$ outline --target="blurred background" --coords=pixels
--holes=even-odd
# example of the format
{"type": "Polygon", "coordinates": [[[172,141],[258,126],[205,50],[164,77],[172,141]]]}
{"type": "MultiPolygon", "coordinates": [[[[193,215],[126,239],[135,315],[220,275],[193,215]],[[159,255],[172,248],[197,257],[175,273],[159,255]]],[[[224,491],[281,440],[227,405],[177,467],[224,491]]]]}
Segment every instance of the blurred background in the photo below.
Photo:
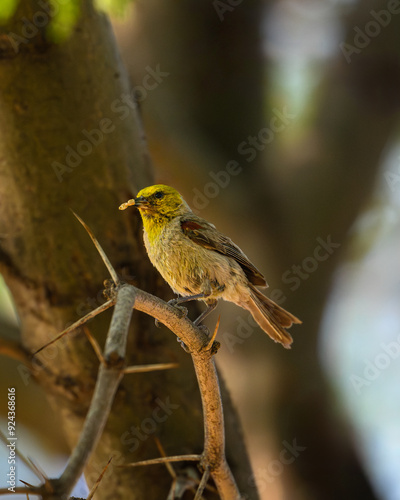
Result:
{"type": "MultiPolygon", "coordinates": [[[[156,181],[174,185],[194,210],[234,240],[265,275],[269,284],[268,295],[304,321],[291,329],[295,341],[290,352],[271,342],[243,311],[230,304],[220,304],[208,323],[212,327],[220,313],[218,364],[242,420],[254,474],[248,481],[257,485],[262,500],[361,499],[400,500],[400,399],[399,395],[400,361],[400,155],[399,134],[400,72],[400,1],[279,0],[135,1],[104,0],[96,6],[110,15],[124,62],[129,71],[143,121],[156,181]]],[[[18,422],[21,427],[20,444],[47,471],[46,459],[61,469],[66,448],[58,434],[40,388],[26,385],[16,362],[2,358],[1,393],[6,395],[10,380],[18,380],[18,422]]],[[[1,283],[1,320],[5,337],[13,338],[18,327],[7,291],[1,283]]]]}

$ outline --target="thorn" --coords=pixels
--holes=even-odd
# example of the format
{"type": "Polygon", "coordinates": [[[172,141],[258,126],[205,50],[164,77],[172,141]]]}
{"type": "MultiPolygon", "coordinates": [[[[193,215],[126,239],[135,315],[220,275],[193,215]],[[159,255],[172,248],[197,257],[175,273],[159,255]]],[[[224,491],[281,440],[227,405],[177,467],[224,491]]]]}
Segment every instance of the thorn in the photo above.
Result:
{"type": "Polygon", "coordinates": [[[29,488],[34,488],[34,484],[33,486],[32,484],[20,479],[21,484],[22,483],[26,486],[31,487],[29,488]]]}
{"type": "Polygon", "coordinates": [[[98,241],[89,227],[72,209],[71,210],[74,215],[83,226],[89,235],[96,248],[109,272],[111,277],[117,287],[119,285],[120,281],[116,272],[104,251],[98,241]]]}
{"type": "MultiPolygon", "coordinates": [[[[164,449],[158,437],[156,436],[155,435],[154,440],[159,451],[161,456],[165,458],[166,458],[166,454],[164,449]]],[[[172,466],[169,462],[166,462],[165,465],[168,471],[173,479],[176,479],[177,476],[172,466]]]]}
{"type": "Polygon", "coordinates": [[[112,456],[109,460],[98,478],[90,491],[88,496],[86,500],[92,500],[93,497],[105,473],[111,462],[114,457],[112,456]]]}
{"type": "Polygon", "coordinates": [[[101,364],[106,365],[106,362],[104,358],[100,347],[97,341],[92,335],[90,331],[86,325],[83,325],[83,330],[91,345],[98,359],[101,364]]]}
{"type": "Polygon", "coordinates": [[[35,464],[32,458],[28,457],[28,461],[29,461],[32,467],[32,471],[34,471],[36,476],[40,478],[41,477],[46,484],[48,483],[48,479],[44,471],[41,470],[38,465],[35,464]]]}
{"type": "Polygon", "coordinates": [[[197,490],[196,493],[194,500],[199,500],[204,497],[202,497],[202,495],[209,479],[210,475],[210,468],[211,467],[207,466],[204,471],[203,475],[197,490]]]}
{"type": "Polygon", "coordinates": [[[114,305],[115,300],[109,300],[97,308],[78,320],[66,329],[53,339],[33,353],[32,357],[36,355],[40,352],[60,339],[64,336],[73,331],[97,315],[106,310],[110,307],[114,305]]]}
{"type": "Polygon", "coordinates": [[[158,364],[140,365],[128,367],[122,371],[126,374],[138,373],[142,373],[154,371],[172,369],[172,368],[176,368],[180,365],[177,363],[160,363],[158,364]]]}
{"type": "Polygon", "coordinates": [[[115,467],[134,467],[141,466],[158,464],[162,464],[168,462],[173,462],[196,461],[200,461],[203,455],[192,454],[190,455],[181,455],[177,456],[161,457],[153,459],[136,462],[125,464],[118,465],[115,467]]]}
{"type": "Polygon", "coordinates": [[[204,349],[207,351],[211,349],[213,347],[214,341],[218,332],[220,321],[220,317],[222,316],[219,316],[217,322],[212,336],[210,340],[204,349]]]}

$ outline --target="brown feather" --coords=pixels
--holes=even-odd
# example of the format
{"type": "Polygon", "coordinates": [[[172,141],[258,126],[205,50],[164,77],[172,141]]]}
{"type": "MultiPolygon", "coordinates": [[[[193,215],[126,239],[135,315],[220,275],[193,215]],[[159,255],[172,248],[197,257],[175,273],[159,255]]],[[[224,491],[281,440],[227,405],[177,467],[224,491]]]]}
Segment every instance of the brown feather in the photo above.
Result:
{"type": "Polygon", "coordinates": [[[253,286],[249,283],[251,301],[247,305],[248,308],[256,321],[265,332],[274,340],[281,343],[285,348],[289,348],[293,340],[291,336],[285,329],[288,328],[293,324],[301,324],[301,321],[296,317],[265,296],[253,286]]]}
{"type": "Polygon", "coordinates": [[[194,242],[203,247],[217,252],[233,259],[238,263],[243,270],[250,283],[259,286],[264,287],[268,286],[264,277],[261,273],[249,260],[237,245],[236,245],[227,237],[218,232],[215,226],[194,215],[186,217],[181,222],[181,228],[183,233],[194,242]]]}

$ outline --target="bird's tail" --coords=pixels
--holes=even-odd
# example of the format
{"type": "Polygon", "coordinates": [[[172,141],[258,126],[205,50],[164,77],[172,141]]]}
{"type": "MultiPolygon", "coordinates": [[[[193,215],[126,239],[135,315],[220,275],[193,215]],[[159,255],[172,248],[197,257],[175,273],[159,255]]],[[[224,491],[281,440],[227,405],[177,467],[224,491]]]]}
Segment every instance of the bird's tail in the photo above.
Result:
{"type": "Polygon", "coordinates": [[[291,336],[285,329],[288,328],[293,324],[300,324],[301,322],[298,318],[293,315],[265,296],[256,288],[251,284],[249,284],[250,290],[250,299],[246,305],[255,320],[264,331],[276,342],[280,342],[285,348],[289,348],[293,340],[291,336]]]}

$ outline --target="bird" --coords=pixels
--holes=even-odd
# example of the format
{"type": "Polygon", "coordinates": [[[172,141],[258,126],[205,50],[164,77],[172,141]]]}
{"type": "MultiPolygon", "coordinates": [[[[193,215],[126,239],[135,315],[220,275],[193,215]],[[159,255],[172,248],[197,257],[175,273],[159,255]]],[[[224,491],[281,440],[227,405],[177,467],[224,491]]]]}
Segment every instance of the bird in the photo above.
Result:
{"type": "Polygon", "coordinates": [[[264,276],[250,261],[240,248],[229,238],[217,230],[215,226],[203,218],[194,213],[178,191],[172,187],[161,184],[141,188],[136,197],[120,205],[118,209],[123,210],[133,205],[139,210],[143,223],[144,244],[150,261],[173,290],[179,297],[168,302],[175,306],[191,300],[203,300],[207,307],[193,323],[199,325],[216,306],[219,299],[231,302],[250,312],[257,324],[276,342],[281,344],[286,348],[290,348],[293,340],[287,329],[294,324],[301,324],[300,320],[267,297],[257,287],[268,287],[264,276]]]}

